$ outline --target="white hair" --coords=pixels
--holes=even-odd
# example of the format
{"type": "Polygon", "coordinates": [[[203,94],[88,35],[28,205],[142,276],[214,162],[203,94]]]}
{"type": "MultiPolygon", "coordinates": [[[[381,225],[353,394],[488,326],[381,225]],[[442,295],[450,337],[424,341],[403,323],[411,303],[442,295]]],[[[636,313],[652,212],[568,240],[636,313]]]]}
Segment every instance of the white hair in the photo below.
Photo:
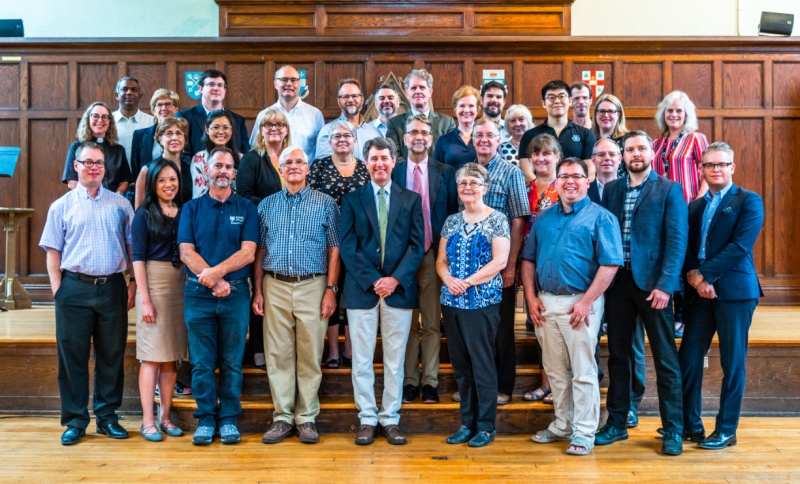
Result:
{"type": "Polygon", "coordinates": [[[669,129],[666,124],[665,117],[665,110],[676,100],[681,100],[685,114],[684,129],[689,132],[693,132],[697,131],[699,126],[696,114],[696,106],[685,92],[677,90],[668,94],[661,102],[658,106],[655,120],[658,128],[661,133],[667,133],[669,129]]]}
{"type": "Polygon", "coordinates": [[[521,115],[526,119],[527,123],[527,129],[532,129],[534,126],[532,115],[529,109],[524,105],[520,104],[516,104],[511,106],[507,109],[504,121],[504,126],[507,132],[510,132],[510,119],[515,117],[521,115]]]}
{"type": "Polygon", "coordinates": [[[308,163],[308,156],[301,147],[297,146],[289,146],[282,151],[279,158],[279,165],[283,166],[286,161],[291,155],[294,152],[299,150],[305,163],[308,163]]]}

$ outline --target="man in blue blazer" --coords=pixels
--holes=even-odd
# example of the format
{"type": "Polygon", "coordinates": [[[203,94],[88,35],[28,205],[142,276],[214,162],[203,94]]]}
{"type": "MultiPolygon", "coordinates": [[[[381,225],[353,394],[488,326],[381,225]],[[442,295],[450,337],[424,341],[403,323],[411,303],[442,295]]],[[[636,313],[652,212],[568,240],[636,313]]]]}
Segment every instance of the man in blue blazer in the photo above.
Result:
{"type": "Polygon", "coordinates": [[[682,453],[683,418],[680,371],[673,327],[672,295],[679,287],[679,277],[684,259],[688,236],[687,207],[679,184],[657,175],[650,167],[654,157],[651,138],[643,131],[631,131],[623,137],[623,158],[629,171],[628,176],[610,182],[604,189],[602,205],[619,219],[622,234],[624,266],[616,274],[614,283],[606,292],[608,311],[606,315],[609,351],[610,386],[607,399],[608,421],[596,436],[596,444],[605,445],[628,438],[626,427],[631,395],[631,350],[637,317],[641,318],[650,343],[656,370],[660,414],[664,431],[662,453],[666,455],[678,455],[682,453]]]}
{"type": "Polygon", "coordinates": [[[374,138],[364,145],[364,157],[372,180],[369,184],[344,196],[342,202],[340,253],[346,270],[341,306],[347,309],[352,345],[352,379],[361,426],[354,442],[360,446],[373,443],[380,423],[380,431],[390,444],[405,444],[406,440],[398,426],[405,351],[411,323],[412,310],[418,307],[418,289],[416,275],[424,254],[425,234],[421,196],[390,180],[397,156],[397,150],[393,142],[386,138],[374,138]],[[380,412],[375,399],[373,361],[379,320],[382,340],[384,371],[384,387],[380,412]]]}
{"type": "MultiPolygon", "coordinates": [[[[227,90],[227,79],[224,73],[214,69],[203,71],[199,83],[201,96],[201,103],[194,107],[179,111],[175,117],[184,117],[189,123],[189,134],[188,141],[185,151],[192,156],[205,148],[202,141],[205,130],[205,124],[209,113],[222,109],[227,90]]],[[[229,111],[232,118],[233,132],[232,136],[234,141],[236,151],[242,155],[250,151],[248,131],[244,118],[237,114],[229,111]]]]}
{"type": "Polygon", "coordinates": [[[764,222],[763,202],[758,194],[736,186],[732,181],[734,170],[734,152],[725,142],[710,144],[703,154],[703,177],[710,189],[705,196],[691,202],[689,206],[689,242],[683,269],[688,284],[685,288],[684,317],[685,329],[679,352],[683,387],[684,428],[699,436],[705,435],[701,419],[703,362],[715,332],[718,334],[720,359],[723,375],[719,409],[714,432],[697,444],[702,448],[716,450],[737,444],[736,434],[745,387],[745,364],[748,342],[748,333],[758,298],[763,296],[755,269],[752,250],[764,222]]]}
{"type": "Polygon", "coordinates": [[[419,288],[420,309],[412,314],[412,324],[406,349],[403,389],[403,403],[413,402],[421,392],[422,403],[439,403],[438,388],[439,357],[441,342],[441,316],[440,292],[442,285],[435,268],[441,231],[448,216],[458,211],[458,200],[454,168],[429,157],[429,148],[433,141],[431,121],[422,113],[407,119],[404,138],[408,156],[406,161],[397,164],[392,173],[392,180],[402,187],[415,191],[422,196],[422,207],[425,226],[425,254],[416,277],[419,288]],[[423,332],[421,342],[419,336],[420,326],[423,332]],[[419,365],[421,349],[421,371],[419,365]]]}

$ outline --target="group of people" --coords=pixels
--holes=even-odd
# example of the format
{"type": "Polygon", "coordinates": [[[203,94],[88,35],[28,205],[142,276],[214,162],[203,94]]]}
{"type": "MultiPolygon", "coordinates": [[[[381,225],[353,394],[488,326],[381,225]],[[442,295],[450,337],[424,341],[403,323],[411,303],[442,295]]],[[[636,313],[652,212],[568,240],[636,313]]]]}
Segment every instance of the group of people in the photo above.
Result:
{"type": "Polygon", "coordinates": [[[178,94],[161,88],[151,96],[152,117],[137,111],[141,94],[137,80],[123,77],[117,85],[118,111],[96,102],[86,110],[68,154],[63,179],[73,189],[52,204],[41,239],[55,300],[63,445],[80,443],[88,423],[88,362],[91,341],[95,347],[94,411],[98,432],[113,438],[128,438],[115,413],[121,404],[128,310],[136,306],[143,438],[155,442],[184,432],[169,419],[177,362],[189,358],[197,428],[191,441],[196,445],[240,443],[237,425],[247,340],[253,364],[267,370],[274,409],[273,422],[261,440],[273,445],[296,433],[301,442],[316,443],[322,367],[350,366],[360,426],[354,443],[368,446],[379,434],[392,444],[407,443],[399,425],[402,402],[439,403],[438,374],[442,328],[457,383],[462,425],[446,442],[481,447],[494,441],[497,407],[511,402],[516,372],[514,325],[517,290],[523,289],[528,321],[537,338],[544,382],[522,399],[553,403],[556,419],[531,437],[537,444],[568,440],[567,454],[580,455],[628,437],[627,428],[638,426],[638,406],[644,391],[644,334],[648,336],[656,370],[664,455],[680,455],[684,439],[711,450],[734,445],[744,388],[747,333],[761,292],[751,252],[765,217],[760,196],[733,184],[734,152],[724,141],[711,144],[697,130],[696,109],[686,94],[675,90],[660,103],[656,116],[659,138],[627,129],[621,100],[607,93],[595,100],[588,84],[551,81],[541,89],[547,119],[535,126],[528,107],[506,104],[506,87],[496,82],[458,88],[452,99],[456,119],[432,110],[433,77],[424,70],[413,70],[403,82],[411,110],[397,115],[402,93],[382,84],[373,96],[379,117],[369,123],[363,119],[364,95],[357,79],[343,79],[337,88],[341,117],[325,125],[321,112],[299,99],[300,75],[292,66],[282,66],[274,75],[279,101],[259,113],[251,136],[242,117],[223,107],[228,84],[223,72],[208,70],[200,78],[201,104],[181,112],[178,94]],[[717,332],[724,379],[715,430],[707,437],[701,419],[703,358],[717,332]],[[609,353],[608,422],[600,430],[599,337],[607,332],[609,353]],[[377,406],[373,361],[378,332],[382,341],[383,395],[377,406]],[[161,409],[156,417],[152,406],[158,391],[161,409]],[[344,325],[345,345],[339,346],[340,325],[344,325]],[[678,351],[675,332],[684,336],[678,351]]]}

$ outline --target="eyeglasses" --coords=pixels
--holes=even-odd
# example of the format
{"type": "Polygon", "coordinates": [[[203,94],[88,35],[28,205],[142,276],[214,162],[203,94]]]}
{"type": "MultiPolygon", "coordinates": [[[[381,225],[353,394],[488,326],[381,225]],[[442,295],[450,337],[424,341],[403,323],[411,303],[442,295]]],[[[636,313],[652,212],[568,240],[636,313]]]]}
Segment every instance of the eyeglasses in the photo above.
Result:
{"type": "Polygon", "coordinates": [[[597,157],[603,159],[601,158],[620,156],[620,152],[598,152],[593,154],[593,156],[597,157]]]}
{"type": "Polygon", "coordinates": [[[427,131],[423,131],[413,130],[407,133],[407,134],[413,138],[415,138],[419,136],[421,136],[424,138],[431,136],[431,132],[427,131]]]}
{"type": "Polygon", "coordinates": [[[565,182],[569,180],[578,181],[582,179],[587,177],[586,175],[578,174],[565,174],[563,175],[559,175],[557,178],[560,180],[565,182]]]}
{"type": "Polygon", "coordinates": [[[209,82],[204,84],[204,87],[212,88],[226,88],[226,84],[224,83],[217,83],[209,82]]]}
{"type": "Polygon", "coordinates": [[[83,164],[86,168],[90,168],[95,167],[102,168],[106,165],[103,161],[81,160],[75,160],[79,163],[83,164]]]}
{"type": "Polygon", "coordinates": [[[185,134],[181,131],[166,131],[160,136],[167,138],[183,138],[185,134]]]}
{"type": "Polygon", "coordinates": [[[110,120],[112,116],[108,115],[90,114],[90,118],[95,121],[99,120],[106,121],[106,122],[110,120]]]}
{"type": "Polygon", "coordinates": [[[356,100],[358,99],[363,95],[359,93],[360,94],[340,95],[336,97],[341,100],[356,100]]]}
{"type": "Polygon", "coordinates": [[[341,139],[348,141],[354,139],[354,136],[348,133],[344,133],[346,134],[335,134],[331,136],[331,140],[336,141],[343,140],[341,139]]]}
{"type": "Polygon", "coordinates": [[[468,187],[471,189],[475,189],[481,186],[484,186],[484,184],[476,182],[462,182],[464,181],[457,183],[457,187],[460,189],[464,189],[468,187]]]}
{"type": "Polygon", "coordinates": [[[211,126],[210,128],[209,126],[209,131],[213,133],[217,133],[221,132],[224,133],[228,133],[232,132],[232,127],[230,126],[211,126]]]}
{"type": "Polygon", "coordinates": [[[160,103],[156,103],[155,107],[158,109],[159,108],[171,107],[174,106],[174,103],[170,102],[162,102],[164,103],[158,102],[160,103]]]}
{"type": "Polygon", "coordinates": [[[563,93],[556,95],[547,95],[545,98],[546,101],[551,103],[556,101],[556,99],[562,102],[566,101],[569,97],[567,94],[563,93]]]}
{"type": "Polygon", "coordinates": [[[281,164],[281,168],[285,167],[290,168],[294,166],[298,167],[299,168],[304,166],[308,164],[306,163],[308,162],[300,160],[296,161],[288,161],[288,160],[281,164]]]}
{"type": "Polygon", "coordinates": [[[608,115],[609,116],[619,113],[619,111],[615,109],[611,110],[604,110],[600,109],[602,110],[596,110],[596,114],[602,116],[608,115]]]}
{"type": "Polygon", "coordinates": [[[299,78],[292,77],[292,78],[283,77],[281,78],[275,78],[278,80],[282,83],[285,84],[289,83],[296,84],[300,82],[299,78]]]}
{"type": "Polygon", "coordinates": [[[262,128],[266,128],[269,130],[275,129],[280,130],[285,128],[288,126],[284,123],[275,123],[265,122],[262,126],[262,128]]]}
{"type": "Polygon", "coordinates": [[[499,136],[493,133],[479,133],[472,136],[477,140],[481,140],[485,139],[487,140],[491,140],[499,136]]]}
{"type": "Polygon", "coordinates": [[[718,169],[721,170],[728,167],[732,165],[734,163],[729,162],[727,163],[703,163],[702,166],[705,169],[710,171],[714,171],[718,169]]]}

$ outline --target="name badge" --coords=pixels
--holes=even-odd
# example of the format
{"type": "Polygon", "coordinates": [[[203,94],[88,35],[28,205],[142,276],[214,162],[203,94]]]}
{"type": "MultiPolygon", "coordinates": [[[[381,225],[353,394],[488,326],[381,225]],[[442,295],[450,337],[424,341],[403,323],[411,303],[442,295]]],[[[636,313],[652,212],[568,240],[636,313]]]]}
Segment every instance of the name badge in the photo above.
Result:
{"type": "Polygon", "coordinates": [[[244,216],[230,216],[230,223],[233,225],[242,225],[244,221],[244,216]]]}
{"type": "Polygon", "coordinates": [[[572,137],[572,141],[576,142],[580,142],[580,136],[578,134],[574,134],[572,137]]]}

